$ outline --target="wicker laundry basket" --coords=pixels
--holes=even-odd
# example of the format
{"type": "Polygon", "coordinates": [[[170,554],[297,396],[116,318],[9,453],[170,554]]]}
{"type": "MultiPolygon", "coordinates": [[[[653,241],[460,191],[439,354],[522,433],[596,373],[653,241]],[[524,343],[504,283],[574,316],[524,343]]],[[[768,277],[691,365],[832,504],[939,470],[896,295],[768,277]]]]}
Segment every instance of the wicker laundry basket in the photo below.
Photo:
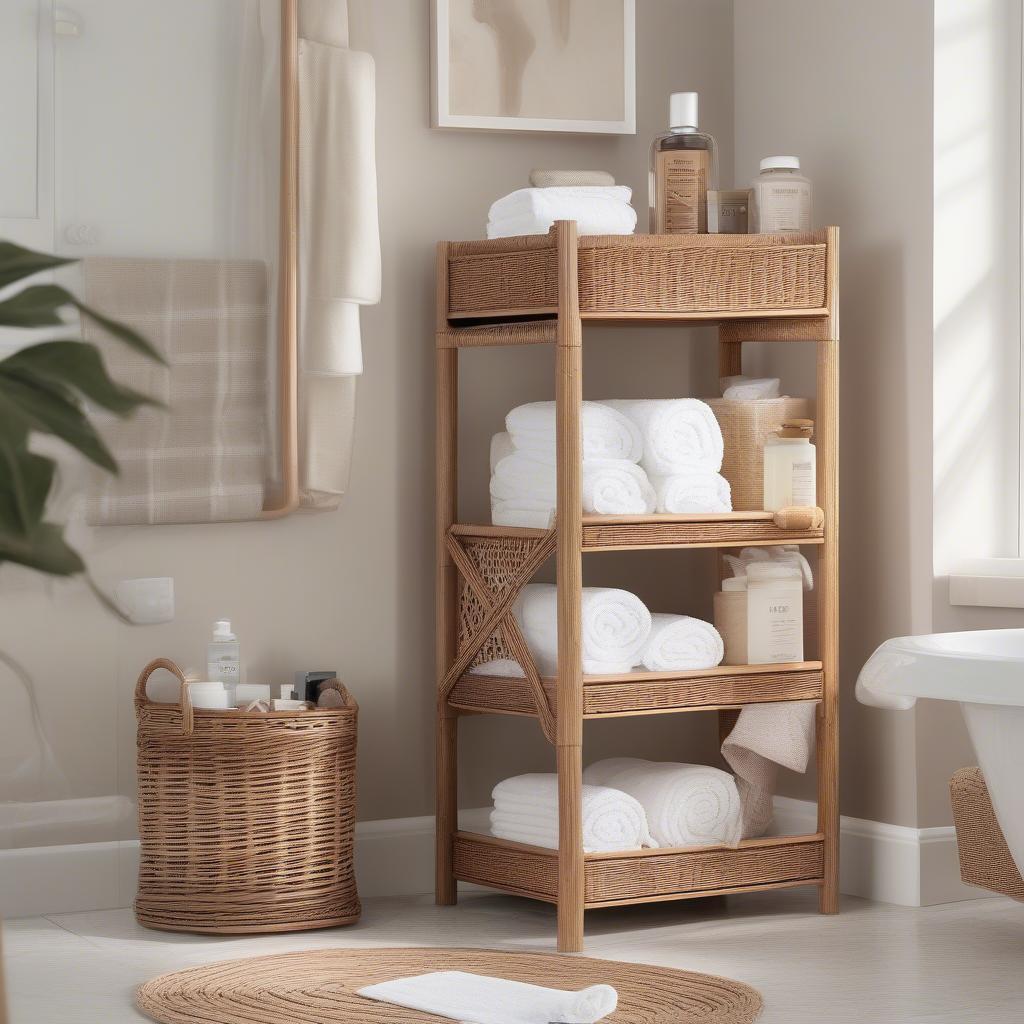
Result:
{"type": "Polygon", "coordinates": [[[138,794],[141,861],[135,911],[141,925],[164,930],[235,934],[315,929],[354,923],[361,914],[353,867],[357,704],[345,691],[345,705],[339,709],[265,713],[192,709],[183,674],[173,662],[159,658],[145,667],[136,686],[138,794]],[[163,668],[181,681],[179,704],[155,703],[146,697],[146,681],[155,670],[163,668]]]}
{"type": "Polygon", "coordinates": [[[813,418],[814,402],[810,398],[786,398],[740,401],[718,398],[705,399],[719,423],[723,435],[724,447],[722,474],[729,483],[732,491],[732,508],[737,511],[758,511],[764,508],[763,485],[764,444],[769,435],[787,419],[798,418],[813,418]]]}
{"type": "Polygon", "coordinates": [[[1013,859],[996,816],[982,772],[977,766],[958,770],[950,779],[950,793],[955,825],[962,880],[968,884],[978,886],[1024,901],[1024,880],[1013,859]]]}

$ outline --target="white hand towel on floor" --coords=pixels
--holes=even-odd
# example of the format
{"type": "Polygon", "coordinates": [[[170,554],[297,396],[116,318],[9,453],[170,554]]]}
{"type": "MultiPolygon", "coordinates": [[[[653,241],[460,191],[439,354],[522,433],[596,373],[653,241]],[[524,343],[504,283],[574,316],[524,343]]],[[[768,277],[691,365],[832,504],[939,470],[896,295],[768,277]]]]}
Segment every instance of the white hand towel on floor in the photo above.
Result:
{"type": "Polygon", "coordinates": [[[742,375],[727,376],[719,379],[724,398],[737,401],[745,401],[774,399],[780,397],[780,386],[781,382],[779,378],[753,378],[742,375]]]}
{"type": "Polygon", "coordinates": [[[650,636],[642,652],[640,663],[645,670],[658,672],[698,670],[711,668],[720,664],[724,655],[723,639],[713,625],[697,618],[681,615],[654,613],[652,617],[652,628],[650,636]]]}
{"type": "Polygon", "coordinates": [[[721,429],[710,407],[696,398],[670,399],[610,400],[602,403],[626,416],[640,428],[642,443],[641,465],[652,476],[667,476],[677,473],[703,470],[716,473],[721,469],[724,449],[721,429]]]}
{"type": "Polygon", "coordinates": [[[663,513],[683,514],[688,513],[717,513],[732,511],[731,488],[727,480],[717,472],[698,470],[651,478],[656,497],[656,511],[663,513]]]}
{"type": "Polygon", "coordinates": [[[619,789],[638,800],[646,812],[651,835],[662,848],[701,845],[721,845],[736,847],[742,835],[741,803],[735,780],[727,773],[711,766],[646,761],[632,758],[612,758],[595,763],[584,771],[584,783],[591,785],[601,785],[619,789]]]}
{"type": "Polygon", "coordinates": [[[722,755],[735,773],[742,806],[743,839],[762,836],[771,824],[773,813],[773,798],[776,786],[777,769],[779,765],[798,772],[806,771],[812,748],[815,713],[815,701],[747,705],[741,712],[733,729],[722,745],[722,755]]]}
{"type": "Polygon", "coordinates": [[[555,186],[551,187],[520,189],[498,200],[490,207],[487,226],[487,238],[496,238],[517,235],[545,234],[557,220],[575,220],[579,234],[630,234],[634,232],[637,220],[636,212],[630,205],[631,189],[625,186],[555,186]]]}
{"type": "MultiPolygon", "coordinates": [[[[620,459],[584,460],[581,466],[583,512],[605,514],[649,514],[655,510],[655,492],[645,472],[634,463],[620,459]]],[[[516,504],[522,499],[547,503],[553,512],[557,503],[557,468],[552,457],[532,452],[515,451],[499,461],[491,476],[490,491],[492,501],[516,504]]]]}
{"type": "MultiPolygon", "coordinates": [[[[583,671],[588,674],[627,674],[636,665],[651,628],[651,616],[643,602],[633,594],[620,589],[584,587],[582,591],[582,629],[581,634],[583,671]]],[[[557,672],[557,592],[555,584],[533,583],[523,588],[513,607],[513,612],[542,674],[549,677],[557,672]]]]}
{"type": "MultiPolygon", "coordinates": [[[[582,402],[582,455],[584,459],[623,459],[636,463],[640,461],[643,445],[640,430],[627,416],[603,404],[592,402],[582,402]]],[[[511,410],[506,417],[506,428],[516,449],[535,452],[554,457],[556,448],[556,414],[554,402],[536,402],[519,406],[511,410]]]]}
{"type": "Polygon", "coordinates": [[[577,991],[559,990],[498,978],[458,971],[444,971],[394,980],[364,987],[356,994],[370,999],[390,1003],[472,1024],[550,1024],[555,1021],[570,1024],[593,1024],[614,1011],[617,1005],[617,992],[613,987],[601,984],[577,991]]]}
{"type": "MultiPolygon", "coordinates": [[[[557,774],[529,773],[504,780],[496,785],[492,792],[494,807],[490,816],[492,834],[506,840],[551,848],[558,848],[559,829],[557,774]]],[[[657,845],[651,837],[643,808],[633,797],[615,789],[602,786],[584,785],[582,791],[582,825],[584,850],[588,852],[605,852],[637,849],[657,845]]]]}

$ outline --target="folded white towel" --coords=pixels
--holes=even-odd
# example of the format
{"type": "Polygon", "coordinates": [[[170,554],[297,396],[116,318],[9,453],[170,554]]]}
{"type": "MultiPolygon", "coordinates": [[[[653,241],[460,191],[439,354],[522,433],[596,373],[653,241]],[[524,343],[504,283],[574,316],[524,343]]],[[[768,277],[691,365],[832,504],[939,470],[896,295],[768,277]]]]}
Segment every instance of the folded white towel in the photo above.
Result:
{"type": "Polygon", "coordinates": [[[489,452],[489,472],[493,474],[499,462],[516,451],[510,435],[506,430],[492,435],[489,452]]]}
{"type": "MultiPolygon", "coordinates": [[[[636,665],[651,628],[651,616],[643,602],[633,594],[620,589],[584,587],[582,591],[582,629],[581,633],[583,672],[590,674],[627,674],[636,665]]],[[[513,607],[514,614],[542,674],[553,675],[557,670],[557,590],[554,584],[533,583],[524,587],[513,607]]]]}
{"type": "Polygon", "coordinates": [[[511,501],[491,501],[491,520],[493,525],[547,530],[552,528],[555,511],[550,502],[524,499],[518,499],[511,501]]]}
{"type": "Polygon", "coordinates": [[[467,673],[472,674],[496,676],[524,678],[525,673],[521,665],[513,659],[501,658],[487,661],[470,667],[467,673]]]}
{"type": "Polygon", "coordinates": [[[656,497],[656,511],[663,513],[683,514],[688,513],[718,513],[732,511],[731,488],[728,481],[719,473],[703,470],[679,472],[665,476],[658,476],[651,478],[656,497]]]}
{"type": "Polygon", "coordinates": [[[575,220],[579,234],[631,234],[636,228],[637,214],[630,205],[631,189],[624,186],[559,186],[520,189],[496,201],[490,208],[487,226],[487,238],[494,238],[528,234],[545,234],[557,220],[575,220]]]}
{"type": "Polygon", "coordinates": [[[804,591],[812,591],[814,586],[813,574],[810,564],[797,545],[778,545],[767,547],[749,547],[741,549],[738,555],[724,554],[723,558],[732,570],[734,577],[745,576],[750,563],[760,561],[794,566],[799,570],[802,577],[804,591]]]}
{"type": "MultiPolygon", "coordinates": [[[[655,492],[645,472],[634,463],[620,459],[584,460],[581,466],[582,488],[581,495],[583,511],[588,513],[611,514],[649,514],[655,509],[655,492]]],[[[516,504],[522,499],[547,503],[553,512],[557,503],[557,471],[553,457],[531,452],[515,451],[497,463],[490,481],[491,501],[516,504]]]]}
{"type": "Polygon", "coordinates": [[[785,702],[749,705],[743,708],[733,729],[722,745],[722,755],[735,773],[742,806],[743,838],[762,836],[771,823],[778,765],[800,773],[806,771],[813,743],[815,701],[802,702],[785,702]]]}
{"type": "Polygon", "coordinates": [[[570,1024],[593,1024],[614,1011],[617,1004],[617,992],[613,987],[601,984],[577,991],[553,989],[505,979],[456,971],[443,971],[379,983],[358,990],[358,995],[377,1001],[388,1002],[470,1024],[550,1024],[555,1021],[570,1024]]]}
{"type": "Polygon", "coordinates": [[[774,399],[780,397],[780,386],[781,382],[779,378],[754,378],[741,375],[727,376],[719,379],[724,399],[743,401],[774,399]]]}
{"type": "Polygon", "coordinates": [[[655,672],[697,670],[711,668],[720,664],[724,655],[723,639],[713,625],[697,618],[683,615],[653,613],[652,618],[652,628],[650,636],[641,654],[641,664],[644,669],[655,672]]]}
{"type": "MultiPolygon", "coordinates": [[[[496,785],[491,793],[495,804],[490,816],[491,834],[507,840],[556,849],[559,841],[558,788],[557,774],[529,773],[504,780],[496,785]]],[[[602,786],[584,785],[582,789],[582,819],[583,847],[586,852],[604,852],[630,850],[656,846],[649,832],[645,813],[641,805],[631,796],[615,789],[602,786]]]]}
{"type": "Polygon", "coordinates": [[[721,429],[710,407],[697,399],[675,399],[609,400],[603,404],[625,415],[640,428],[642,443],[641,464],[651,477],[701,470],[717,473],[721,469],[724,449],[721,429]]]}
{"type": "Polygon", "coordinates": [[[645,810],[652,837],[663,847],[702,845],[723,845],[735,847],[742,836],[741,804],[735,780],[727,773],[711,766],[646,761],[632,758],[612,758],[595,763],[584,771],[585,784],[607,786],[624,791],[638,800],[645,810]]]}
{"type": "MultiPolygon", "coordinates": [[[[640,430],[627,416],[603,404],[592,402],[582,402],[582,455],[584,459],[623,459],[636,463],[640,461],[643,445],[640,430]]],[[[532,451],[554,457],[556,448],[556,415],[555,402],[532,402],[512,409],[506,417],[506,427],[515,448],[521,451],[532,451]]]]}

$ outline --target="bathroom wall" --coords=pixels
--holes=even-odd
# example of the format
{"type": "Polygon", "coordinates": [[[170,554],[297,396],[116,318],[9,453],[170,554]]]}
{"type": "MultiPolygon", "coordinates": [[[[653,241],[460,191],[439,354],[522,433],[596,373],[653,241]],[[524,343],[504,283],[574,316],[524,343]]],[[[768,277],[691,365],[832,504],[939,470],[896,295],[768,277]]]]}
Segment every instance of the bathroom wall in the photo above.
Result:
{"type": "MultiPolygon", "coordinates": [[[[847,2],[843,0],[736,0],[734,7],[736,181],[749,182],[763,155],[796,153],[814,184],[814,223],[841,225],[841,778],[843,814],[908,826],[942,823],[919,816],[917,747],[922,738],[914,714],[879,711],[856,704],[852,693],[857,673],[876,645],[891,636],[930,631],[932,607],[932,3],[925,0],[847,2]]],[[[759,357],[797,391],[812,384],[810,352],[776,351],[759,357]]],[[[959,725],[952,721],[943,737],[960,745],[959,725]]],[[[811,796],[806,779],[791,792],[811,796]]]]}
{"type": "MultiPolygon", "coordinates": [[[[664,127],[670,90],[699,89],[704,125],[721,138],[724,174],[731,176],[733,127],[732,4],[712,0],[643,0],[637,6],[638,134],[634,137],[580,137],[442,132],[429,129],[428,5],[417,0],[351,0],[352,44],[373,54],[377,64],[378,159],[384,263],[383,302],[364,314],[365,375],[362,381],[351,493],[337,513],[250,524],[106,529],[90,539],[90,565],[103,586],[133,576],[174,576],[178,611],[174,623],[128,628],[107,617],[80,582],[48,584],[5,565],[0,571],[0,650],[14,665],[0,664],[0,800],[44,800],[133,795],[134,725],[130,696],[139,667],[158,654],[201,669],[210,623],[229,615],[239,635],[250,679],[287,679],[296,668],[336,668],[360,700],[359,814],[364,820],[427,814],[433,806],[433,258],[436,239],[479,237],[490,200],[525,183],[530,167],[604,167],[638,191],[637,205],[643,208],[648,140],[664,127]],[[36,730],[25,684],[35,690],[43,741],[36,730]]],[[[651,327],[640,337],[610,329],[586,342],[587,395],[704,392],[715,383],[713,334],[651,327]]],[[[486,441],[510,403],[554,394],[550,352],[469,353],[464,360],[463,440],[467,467],[461,493],[465,517],[480,518],[486,509],[486,441]]],[[[464,731],[464,805],[479,806],[501,775],[552,764],[550,752],[531,721],[470,719],[464,731]]],[[[678,554],[656,563],[650,554],[597,556],[587,567],[588,581],[622,581],[668,610],[701,610],[708,596],[694,584],[708,572],[707,556],[678,554]]],[[[711,719],[667,716],[588,727],[592,754],[639,753],[696,759],[713,756],[715,728],[711,719]]],[[[168,188],[160,212],[191,218],[183,193],[168,188]]],[[[146,40],[147,52],[164,56],[160,32],[146,40]]],[[[87,837],[72,829],[53,841],[74,843],[87,837]]],[[[188,0],[189,16],[200,17],[206,1],[188,0]]],[[[130,834],[130,814],[116,829],[130,834]]],[[[104,9],[114,0],[90,0],[104,9]]]]}

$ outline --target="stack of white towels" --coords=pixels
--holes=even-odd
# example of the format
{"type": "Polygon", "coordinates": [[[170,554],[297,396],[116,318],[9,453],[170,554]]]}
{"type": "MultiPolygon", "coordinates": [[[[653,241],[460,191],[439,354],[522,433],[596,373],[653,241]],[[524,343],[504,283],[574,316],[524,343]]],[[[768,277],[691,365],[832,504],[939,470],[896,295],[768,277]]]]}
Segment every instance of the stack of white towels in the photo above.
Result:
{"type": "Polygon", "coordinates": [[[497,238],[522,235],[546,234],[557,220],[576,220],[578,233],[594,235],[633,234],[638,217],[631,205],[631,189],[625,186],[605,185],[578,185],[573,186],[535,187],[519,189],[493,203],[488,213],[487,238],[497,238]]]}
{"type": "MultiPolygon", "coordinates": [[[[582,505],[585,513],[613,515],[645,515],[655,512],[679,514],[726,512],[732,510],[729,484],[720,474],[724,448],[720,427],[710,407],[695,398],[673,399],[614,400],[582,403],[582,505]]],[[[557,505],[556,435],[555,402],[538,402],[517,406],[506,417],[506,432],[493,436],[490,453],[492,522],[496,525],[550,528],[557,505]]]]}
{"type": "MultiPolygon", "coordinates": [[[[670,848],[701,845],[736,846],[742,837],[743,820],[741,802],[734,778],[728,773],[710,766],[647,761],[631,758],[614,758],[597,762],[584,771],[582,809],[583,848],[587,852],[609,852],[646,848],[670,848]]],[[[492,792],[494,804],[490,817],[491,834],[507,840],[550,849],[558,846],[558,792],[556,774],[527,774],[504,780],[492,792]]]]}
{"type": "MultiPolygon", "coordinates": [[[[629,591],[613,588],[584,587],[582,591],[582,632],[581,639],[583,671],[587,675],[622,674],[637,671],[667,672],[705,670],[719,665],[724,655],[723,639],[712,624],[690,616],[660,613],[652,615],[642,601],[629,591]]],[[[513,606],[513,613],[542,675],[553,676],[557,670],[558,635],[557,624],[557,589],[554,584],[532,583],[525,586],[513,606]]],[[[522,668],[514,661],[502,659],[478,664],[471,671],[478,675],[523,676],[522,668]]]]}

